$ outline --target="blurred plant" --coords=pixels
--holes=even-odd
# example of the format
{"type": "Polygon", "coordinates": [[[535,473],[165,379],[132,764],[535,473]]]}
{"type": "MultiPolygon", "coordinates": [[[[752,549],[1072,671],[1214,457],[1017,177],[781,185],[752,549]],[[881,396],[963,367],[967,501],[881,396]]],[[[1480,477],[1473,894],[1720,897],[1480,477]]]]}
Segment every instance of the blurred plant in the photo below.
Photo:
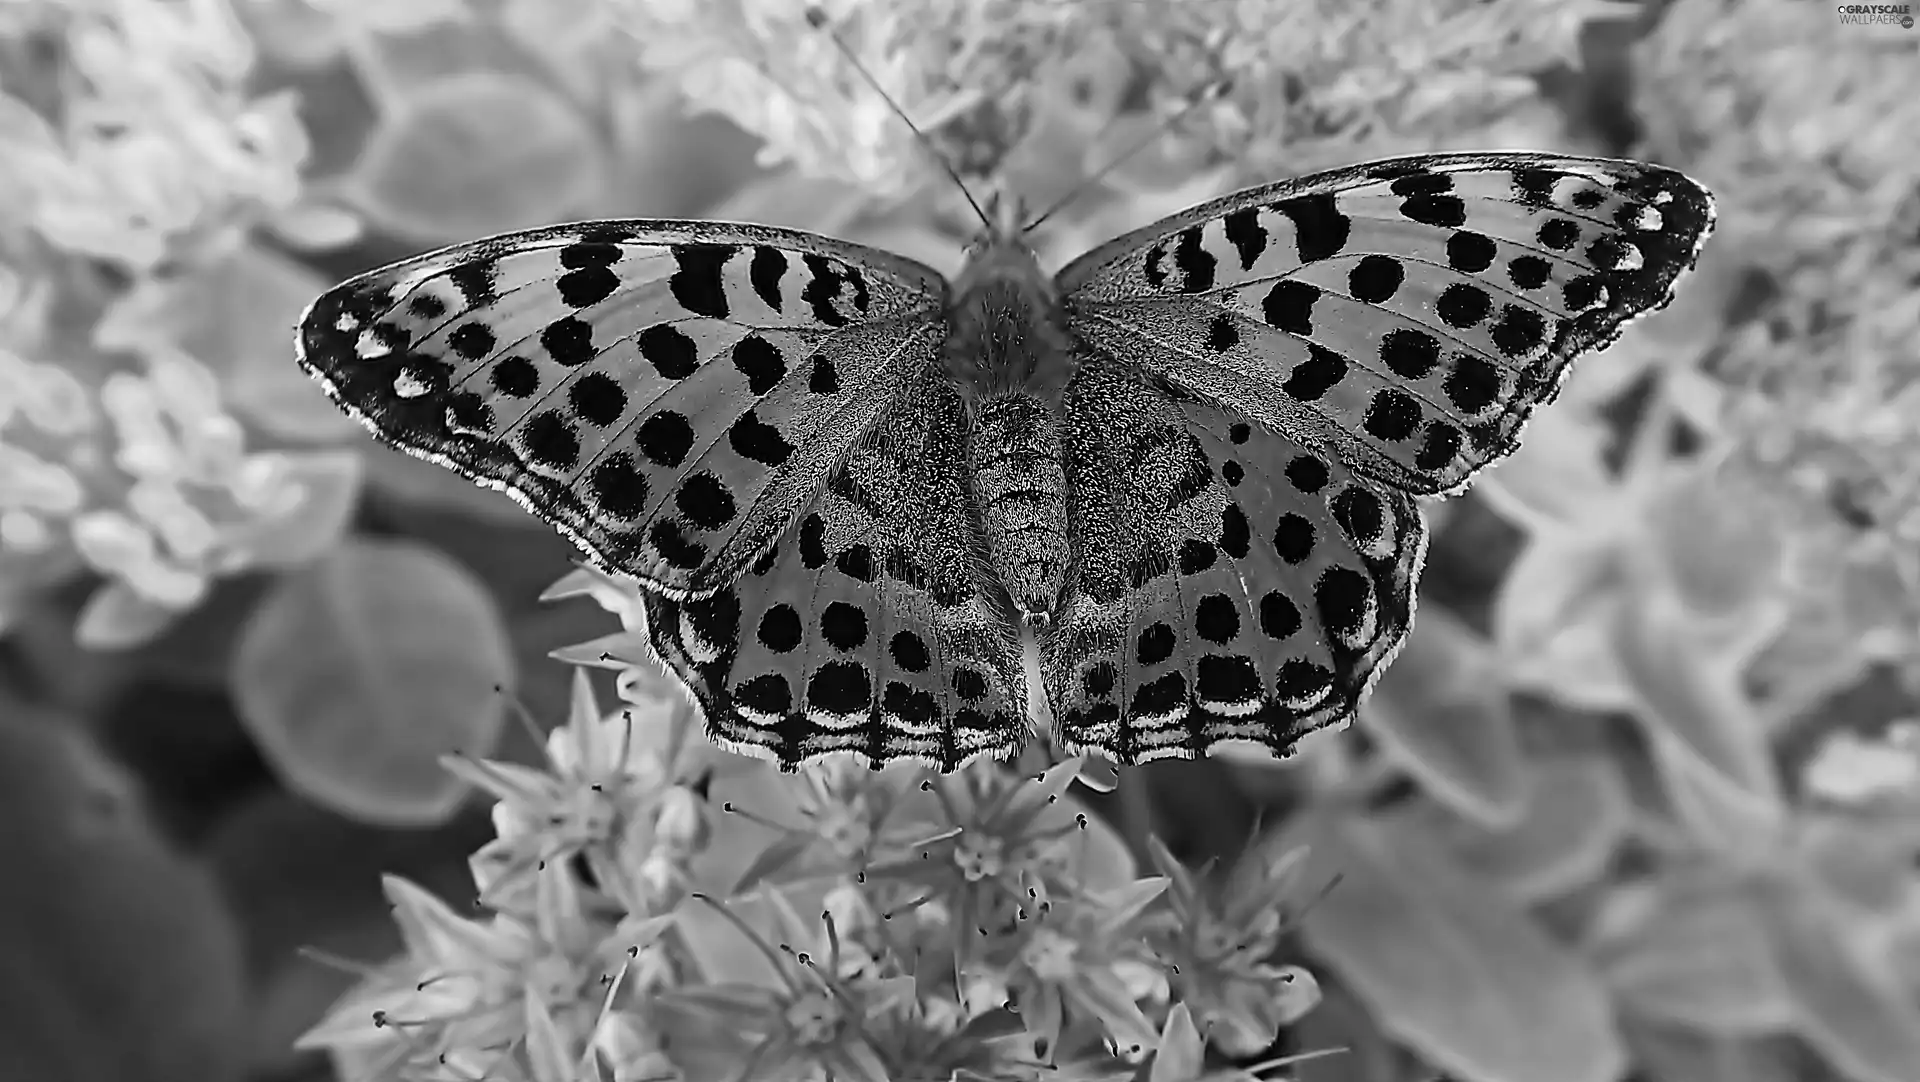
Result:
{"type": "Polygon", "coordinates": [[[179,310],[181,293],[234,255],[250,229],[297,197],[305,139],[288,95],[253,97],[245,88],[252,48],[220,0],[187,4],[123,0],[88,4],[14,6],[0,34],[0,131],[6,165],[0,172],[0,367],[7,389],[0,430],[0,624],[33,587],[82,565],[106,579],[80,620],[82,640],[119,646],[148,637],[202,598],[211,579],[250,567],[298,562],[323,552],[344,526],[342,501],[321,496],[352,482],[337,456],[249,452],[241,423],[225,409],[216,373],[186,346],[191,323],[211,313],[179,310]]]}
{"type": "MultiPolygon", "coordinates": [[[[1728,430],[1761,471],[1798,485],[1817,507],[1839,508],[1870,523],[1865,536],[1848,539],[1835,529],[1823,541],[1889,561],[1906,583],[1909,620],[1920,616],[1920,561],[1913,556],[1920,533],[1920,406],[1913,341],[1920,336],[1920,191],[1912,181],[1919,158],[1909,135],[1920,122],[1920,104],[1911,92],[1920,39],[1899,27],[1845,24],[1829,9],[1709,0],[1676,0],[1634,51],[1637,97],[1648,147],[1711,184],[1721,201],[1731,243],[1764,279],[1765,297],[1737,333],[1718,348],[1711,373],[1735,392],[1722,410],[1728,430]]],[[[1828,509],[1813,526],[1838,525],[1838,512],[1828,509]]]]}
{"type": "Polygon", "coordinates": [[[793,162],[802,173],[856,181],[873,199],[953,198],[951,187],[899,119],[814,24],[826,25],[929,137],[938,155],[966,173],[1015,183],[1030,199],[1065,188],[1130,148],[1140,149],[1110,179],[1135,191],[1165,190],[1231,161],[1238,175],[1263,177],[1436,147],[1537,103],[1535,73],[1574,56],[1578,28],[1591,19],[1635,10],[1614,0],[1536,0],[1499,4],[1371,0],[1363,4],[1297,4],[1273,0],[1087,4],[1048,0],[973,0],[936,6],[881,0],[844,0],[814,5],[753,1],[727,6],[613,0],[641,48],[641,62],[670,80],[695,107],[719,111],[764,140],[763,160],[793,162]]]}

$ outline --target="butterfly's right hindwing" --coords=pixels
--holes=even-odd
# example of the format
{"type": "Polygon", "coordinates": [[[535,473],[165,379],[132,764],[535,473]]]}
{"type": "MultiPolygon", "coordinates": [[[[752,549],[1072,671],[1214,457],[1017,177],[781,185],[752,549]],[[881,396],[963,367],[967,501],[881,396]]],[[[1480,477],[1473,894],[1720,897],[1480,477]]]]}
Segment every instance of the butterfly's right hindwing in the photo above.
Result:
{"type": "Polygon", "coordinates": [[[797,231],[743,225],[633,220],[554,227],[456,246],[361,275],[325,293],[305,312],[299,330],[300,362],[348,412],[389,443],[509,493],[574,539],[601,563],[674,597],[709,593],[736,579],[818,494],[827,474],[891,400],[902,380],[922,372],[943,341],[947,285],[937,272],[901,257],[797,231]]]}

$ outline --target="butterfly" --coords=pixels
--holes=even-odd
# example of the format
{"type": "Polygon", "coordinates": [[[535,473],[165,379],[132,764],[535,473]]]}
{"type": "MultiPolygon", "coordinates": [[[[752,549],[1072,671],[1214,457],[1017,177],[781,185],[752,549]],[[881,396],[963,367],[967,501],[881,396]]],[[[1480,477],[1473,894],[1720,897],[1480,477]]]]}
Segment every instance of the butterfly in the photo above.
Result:
{"type": "Polygon", "coordinates": [[[716,742],[794,768],[833,752],[955,767],[1017,752],[1029,734],[1029,676],[1036,674],[1057,745],[1130,764],[1244,741],[1285,755],[1304,733],[1348,720],[1410,632],[1427,535],[1417,501],[1460,491],[1476,473],[1512,451],[1530,414],[1554,398],[1575,358],[1607,346],[1631,318],[1666,305],[1713,228],[1711,193],[1678,171],[1639,162],[1531,153],[1451,153],[1383,160],[1256,187],[1201,204],[1101,245],[1049,277],[1010,212],[988,214],[956,279],[896,254],[796,230],[705,221],[607,219],[464,243],[359,275],[318,297],[298,326],[298,360],[336,402],[384,441],[509,494],[578,544],[598,566],[640,582],[651,648],[690,693],[716,742]]]}

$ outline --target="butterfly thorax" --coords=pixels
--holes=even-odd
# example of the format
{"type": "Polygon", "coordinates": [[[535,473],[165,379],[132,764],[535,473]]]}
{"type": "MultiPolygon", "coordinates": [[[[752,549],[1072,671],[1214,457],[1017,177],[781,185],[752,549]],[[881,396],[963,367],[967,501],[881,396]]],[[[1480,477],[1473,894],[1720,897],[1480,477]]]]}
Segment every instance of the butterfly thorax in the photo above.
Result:
{"type": "Polygon", "coordinates": [[[967,408],[967,458],[971,467],[972,495],[993,568],[1024,620],[1044,623],[1059,597],[1068,560],[1066,484],[1062,466],[1060,423],[1064,390],[1073,370],[1073,352],[1060,297],[1031,250],[1010,231],[995,228],[976,242],[955,285],[943,361],[967,408]]]}

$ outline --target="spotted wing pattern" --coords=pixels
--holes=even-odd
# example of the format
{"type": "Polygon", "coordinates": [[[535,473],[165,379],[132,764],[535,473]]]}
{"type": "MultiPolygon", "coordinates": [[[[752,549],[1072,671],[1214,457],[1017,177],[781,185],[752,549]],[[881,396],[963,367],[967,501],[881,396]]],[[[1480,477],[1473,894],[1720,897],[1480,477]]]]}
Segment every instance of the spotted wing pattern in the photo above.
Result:
{"type": "Polygon", "coordinates": [[[338,403],[386,441],[513,495],[607,565],[672,596],[695,596],[733,583],[816,496],[825,478],[907,378],[921,374],[944,340],[945,282],[937,272],[901,257],[785,229],[690,222],[606,221],[512,234],[443,250],[362,275],[322,295],[301,319],[299,360],[338,403]]]}
{"type": "Polygon", "coordinates": [[[1082,556],[1042,649],[1044,679],[1062,746],[1099,749],[1124,762],[1201,754],[1224,740],[1287,749],[1301,734],[1346,718],[1411,627],[1414,589],[1425,547],[1425,528],[1414,497],[1356,472],[1321,447],[1246,420],[1109,357],[1086,357],[1067,393],[1067,471],[1077,498],[1072,525],[1082,556]]]}
{"type": "Polygon", "coordinates": [[[1630,318],[1665,305],[1713,226],[1712,198],[1700,185],[1669,169],[1627,161],[1516,154],[1431,156],[1373,163],[1241,192],[1128,234],[1074,261],[1058,277],[1074,335],[1087,354],[1069,391],[1068,466],[1078,562],[1043,650],[1043,676],[1064,747],[1100,749],[1124,761],[1203,753],[1221,741],[1252,740],[1284,754],[1303,732],[1347,719],[1410,630],[1425,533],[1414,497],[1459,491],[1477,471],[1513,450],[1528,415],[1556,394],[1573,359],[1610,343],[1630,318]]]}
{"type": "Polygon", "coordinates": [[[971,510],[965,468],[961,404],[951,384],[931,371],[906,386],[874,430],[858,443],[790,533],[735,584],[704,599],[684,600],[650,595],[645,602],[657,652],[695,694],[715,738],[737,750],[758,752],[790,768],[829,752],[855,751],[875,763],[911,756],[950,770],[979,755],[1007,756],[1018,750],[1028,732],[1026,685],[1006,596],[992,579],[971,510]]]}
{"type": "MultiPolygon", "coordinates": [[[[1028,690],[1003,566],[1064,567],[1065,583],[1039,636],[1040,676],[1063,743],[1134,762],[1245,739],[1285,752],[1303,732],[1346,719],[1409,632],[1425,536],[1416,497],[1453,491],[1513,447],[1530,412],[1554,396],[1573,358],[1609,343],[1629,318],[1664,305],[1712,226],[1711,197],[1680,173],[1637,163],[1538,155],[1439,155],[1364,165],[1239,193],[1118,238],[1059,274],[1069,337],[1039,312],[963,310],[1025,341],[1069,342],[1074,364],[1058,418],[1058,485],[1010,495],[1065,499],[1067,559],[1059,564],[986,551],[980,514],[984,481],[966,453],[984,429],[956,380],[950,288],[935,271],[898,256],[789,230],[698,222],[609,221],[531,231],[450,248],[359,276],[324,294],[301,319],[299,359],[340,405],[388,442],[516,496],[611,569],[640,579],[655,653],[689,688],[716,739],[794,766],[845,749],[876,763],[911,756],[951,769],[982,754],[1010,755],[1025,736],[1028,690]]],[[[1018,236],[989,229],[982,258],[1002,253],[1018,236]]]]}
{"type": "Polygon", "coordinates": [[[1455,492],[1479,469],[1510,452],[1533,409],[1554,398],[1573,359],[1610,343],[1629,319],[1667,304],[1676,279],[1692,266],[1713,222],[1713,202],[1704,188],[1677,171],[1637,162],[1532,154],[1450,154],[1377,162],[1251,190],[1208,203],[1113,241],[1076,260],[1059,275],[1076,335],[1093,347],[1140,363],[1251,422],[1293,435],[1388,485],[1417,495],[1455,492]]]}

